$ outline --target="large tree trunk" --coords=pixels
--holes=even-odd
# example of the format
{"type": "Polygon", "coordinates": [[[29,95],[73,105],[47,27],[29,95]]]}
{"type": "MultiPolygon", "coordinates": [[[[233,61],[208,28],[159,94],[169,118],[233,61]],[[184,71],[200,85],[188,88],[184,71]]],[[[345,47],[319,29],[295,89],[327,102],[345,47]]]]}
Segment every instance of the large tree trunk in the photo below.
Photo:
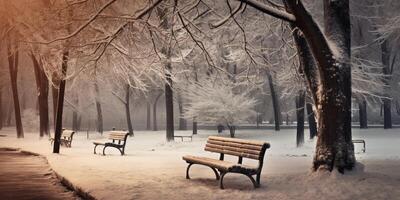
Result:
{"type": "MultiPolygon", "coordinates": [[[[341,173],[346,169],[350,169],[355,165],[354,147],[351,140],[351,81],[350,58],[350,29],[349,6],[348,0],[340,0],[334,1],[324,0],[325,22],[325,28],[326,34],[331,42],[329,42],[311,16],[304,7],[301,1],[295,0],[285,0],[287,8],[297,19],[292,24],[301,30],[318,65],[319,83],[318,93],[313,94],[317,99],[318,113],[318,138],[313,165],[314,170],[332,170],[336,167],[341,173]]],[[[315,82],[315,79],[311,76],[307,76],[308,82],[315,82]]]]}
{"type": "Polygon", "coordinates": [[[315,118],[315,114],[312,107],[312,104],[308,102],[306,105],[307,112],[308,118],[309,129],[310,135],[310,139],[314,139],[315,136],[317,136],[317,124],[315,118]]]}
{"type": "Polygon", "coordinates": [[[68,65],[68,58],[69,54],[68,50],[63,52],[62,61],[62,77],[60,81],[59,87],[59,91],[57,97],[58,97],[57,102],[55,121],[55,133],[54,138],[53,153],[59,153],[60,149],[61,142],[60,141],[62,132],[63,110],[64,102],[66,79],[65,81],[68,65]]]}
{"type": "Polygon", "coordinates": [[[157,131],[158,130],[157,123],[157,103],[159,99],[162,95],[162,93],[160,93],[155,99],[153,105],[153,131],[157,131]]]}
{"type": "Polygon", "coordinates": [[[49,135],[49,117],[48,102],[48,98],[49,86],[47,77],[41,64],[42,63],[38,61],[33,54],[31,54],[31,58],[33,63],[38,95],[38,106],[40,122],[40,137],[42,137],[46,135],[49,135]]]}
{"type": "Polygon", "coordinates": [[[128,83],[126,86],[125,107],[125,110],[127,123],[129,134],[130,136],[134,136],[133,128],[131,120],[130,109],[130,86],[128,83]]]}
{"type": "MultiPolygon", "coordinates": [[[[172,40],[173,42],[172,36],[165,37],[165,42],[162,47],[161,52],[165,57],[165,68],[164,66],[166,80],[165,87],[165,96],[166,118],[166,141],[174,141],[174,124],[173,101],[172,78],[171,79],[172,73],[171,57],[172,53],[172,40]]],[[[161,27],[164,31],[171,32],[171,35],[173,34],[172,30],[174,17],[168,18],[168,12],[169,8],[160,6],[157,13],[159,18],[161,22],[161,27]]],[[[173,7],[173,13],[175,10],[177,5],[177,1],[175,1],[173,7]]]]}
{"type": "Polygon", "coordinates": [[[365,100],[362,100],[358,102],[359,108],[359,116],[360,128],[363,129],[364,129],[368,128],[367,115],[367,104],[365,100]]]}
{"type": "Polygon", "coordinates": [[[304,118],[305,96],[305,92],[304,90],[300,90],[298,96],[296,96],[296,101],[295,99],[296,107],[297,126],[296,144],[298,148],[304,144],[304,123],[305,119],[304,118]]]}
{"type": "Polygon", "coordinates": [[[24,137],[23,126],[22,127],[21,112],[19,102],[18,88],[17,85],[18,64],[18,57],[19,59],[18,51],[16,48],[12,49],[12,43],[11,45],[9,40],[8,45],[8,54],[9,70],[11,83],[12,93],[14,105],[15,122],[16,124],[17,136],[18,138],[22,138],[24,137]]]}
{"type": "Polygon", "coordinates": [[[274,112],[275,130],[278,131],[280,130],[281,117],[280,106],[278,99],[278,97],[273,81],[271,73],[267,69],[266,73],[270,90],[270,94],[272,99],[273,110],[274,112]]]}
{"type": "Polygon", "coordinates": [[[167,82],[169,82],[165,84],[165,92],[166,112],[166,137],[167,141],[173,141],[174,139],[174,123],[173,104],[173,100],[172,81],[171,76],[168,72],[167,77],[167,82]]]}
{"type": "Polygon", "coordinates": [[[96,81],[94,85],[95,89],[95,100],[97,115],[97,132],[101,133],[102,135],[103,131],[103,122],[102,107],[100,101],[100,94],[98,84],[96,78],[96,81]]]}

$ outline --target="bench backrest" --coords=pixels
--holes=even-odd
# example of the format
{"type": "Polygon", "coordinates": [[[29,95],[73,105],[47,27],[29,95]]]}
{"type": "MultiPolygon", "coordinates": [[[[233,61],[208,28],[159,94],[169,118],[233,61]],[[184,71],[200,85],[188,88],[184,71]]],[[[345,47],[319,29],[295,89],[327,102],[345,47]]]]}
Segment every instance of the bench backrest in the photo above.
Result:
{"type": "Polygon", "coordinates": [[[238,139],[221,137],[213,136],[209,136],[205,147],[205,151],[207,151],[224,154],[253,159],[262,161],[264,157],[265,151],[270,147],[269,143],[257,141],[238,139]]]}
{"type": "Polygon", "coordinates": [[[75,132],[71,130],[63,130],[62,133],[61,138],[65,138],[71,140],[72,140],[72,138],[75,132]]]}
{"type": "Polygon", "coordinates": [[[123,131],[110,131],[108,137],[108,139],[113,140],[114,143],[117,140],[119,144],[122,142],[124,142],[124,145],[129,134],[129,132],[123,131]]]}

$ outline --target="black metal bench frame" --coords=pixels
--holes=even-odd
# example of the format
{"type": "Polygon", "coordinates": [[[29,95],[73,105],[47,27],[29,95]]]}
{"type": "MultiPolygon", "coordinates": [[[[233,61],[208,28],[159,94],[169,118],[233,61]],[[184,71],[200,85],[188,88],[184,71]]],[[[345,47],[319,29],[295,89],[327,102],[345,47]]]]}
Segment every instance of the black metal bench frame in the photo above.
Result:
{"type": "Polygon", "coordinates": [[[184,140],[184,138],[190,138],[190,141],[192,141],[193,137],[192,139],[193,135],[174,135],[174,138],[181,138],[182,143],[184,140]]]}
{"type": "Polygon", "coordinates": [[[359,139],[354,139],[356,140],[352,140],[352,142],[353,144],[358,143],[362,144],[361,143],[363,144],[363,147],[362,152],[365,153],[366,151],[366,145],[365,140],[359,139]]]}
{"type": "MultiPolygon", "coordinates": [[[[72,132],[68,135],[62,133],[60,140],[60,144],[68,148],[71,148],[72,140],[73,140],[73,136],[75,133],[76,132],[69,130],[65,130],[64,128],[63,132],[66,131],[72,132]]],[[[55,139],[56,138],[49,138],[49,139],[51,143],[51,145],[52,145],[55,139]]]]}
{"type": "Polygon", "coordinates": [[[127,138],[129,134],[129,132],[124,132],[124,135],[123,140],[119,139],[114,139],[111,137],[108,138],[113,142],[107,142],[103,143],[97,142],[93,142],[94,146],[94,154],[96,154],[96,147],[99,146],[104,146],[103,149],[103,155],[105,155],[105,150],[107,147],[111,147],[115,148],[119,150],[121,154],[121,156],[125,155],[125,149],[127,138]]]}
{"type": "MultiPolygon", "coordinates": [[[[189,171],[191,166],[195,164],[206,166],[212,169],[216,177],[216,180],[219,180],[219,183],[220,189],[224,189],[223,182],[224,176],[228,173],[235,173],[242,174],[246,176],[250,179],[253,184],[254,188],[259,188],[260,184],[261,173],[264,161],[264,157],[267,149],[271,147],[269,143],[264,143],[260,152],[258,160],[259,161],[258,166],[256,171],[251,171],[244,168],[238,167],[238,166],[229,170],[220,169],[206,164],[194,163],[187,160],[186,161],[188,164],[186,171],[186,179],[190,179],[189,171]],[[256,175],[256,179],[253,178],[253,175],[256,175]]],[[[238,164],[242,164],[243,160],[243,156],[237,156],[238,157],[238,164]]],[[[223,161],[225,156],[224,152],[220,154],[219,160],[223,161]]],[[[236,155],[231,154],[227,153],[227,155],[234,156],[236,156],[236,155]]]]}

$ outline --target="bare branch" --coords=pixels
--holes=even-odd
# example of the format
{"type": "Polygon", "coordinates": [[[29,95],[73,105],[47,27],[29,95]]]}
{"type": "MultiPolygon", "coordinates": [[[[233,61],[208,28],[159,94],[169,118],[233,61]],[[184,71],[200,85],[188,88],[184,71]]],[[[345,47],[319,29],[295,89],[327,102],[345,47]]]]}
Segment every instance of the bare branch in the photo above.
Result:
{"type": "Polygon", "coordinates": [[[260,11],[267,14],[285,21],[290,22],[295,22],[296,20],[295,16],[289,13],[272,7],[259,2],[260,1],[254,0],[237,0],[243,2],[260,11]]]}

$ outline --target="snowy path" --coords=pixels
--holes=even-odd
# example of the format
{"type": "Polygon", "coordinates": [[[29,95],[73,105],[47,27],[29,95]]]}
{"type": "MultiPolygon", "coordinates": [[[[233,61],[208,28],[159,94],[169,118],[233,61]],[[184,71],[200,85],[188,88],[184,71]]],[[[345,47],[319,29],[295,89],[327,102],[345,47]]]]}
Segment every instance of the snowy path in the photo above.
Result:
{"type": "Polygon", "coordinates": [[[20,200],[25,199],[31,199],[29,200],[38,199],[43,200],[47,199],[56,200],[79,199],[73,195],[73,193],[67,190],[57,182],[57,180],[52,176],[47,163],[43,158],[36,156],[24,154],[20,152],[3,149],[0,149],[0,199],[20,200]]]}

